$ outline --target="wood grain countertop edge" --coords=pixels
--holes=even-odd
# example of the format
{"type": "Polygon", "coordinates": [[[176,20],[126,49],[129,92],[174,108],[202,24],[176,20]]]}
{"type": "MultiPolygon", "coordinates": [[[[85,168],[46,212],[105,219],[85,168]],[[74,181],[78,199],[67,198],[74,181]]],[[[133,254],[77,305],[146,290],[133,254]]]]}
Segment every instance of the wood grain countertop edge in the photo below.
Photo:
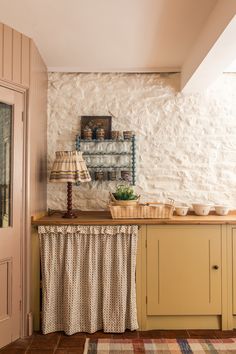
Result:
{"type": "Polygon", "coordinates": [[[43,212],[37,215],[32,216],[31,220],[31,224],[35,226],[46,225],[225,225],[229,224],[232,225],[236,225],[236,211],[232,211],[226,216],[220,216],[213,214],[206,216],[197,216],[193,214],[185,216],[174,216],[169,219],[112,219],[111,215],[109,211],[78,211],[78,217],[74,219],[65,219],[60,215],[56,214],[49,216],[45,215],[43,212]]]}

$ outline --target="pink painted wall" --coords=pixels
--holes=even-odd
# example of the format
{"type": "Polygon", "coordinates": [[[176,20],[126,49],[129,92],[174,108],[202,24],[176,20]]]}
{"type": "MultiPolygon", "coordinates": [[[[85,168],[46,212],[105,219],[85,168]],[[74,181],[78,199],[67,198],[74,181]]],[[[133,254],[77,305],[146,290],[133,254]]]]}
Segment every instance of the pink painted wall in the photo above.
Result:
{"type": "Polygon", "coordinates": [[[31,215],[38,212],[46,210],[46,206],[47,196],[46,192],[47,170],[47,72],[46,67],[33,41],[31,39],[30,54],[30,78],[29,101],[29,137],[30,159],[30,207],[31,215]]]}

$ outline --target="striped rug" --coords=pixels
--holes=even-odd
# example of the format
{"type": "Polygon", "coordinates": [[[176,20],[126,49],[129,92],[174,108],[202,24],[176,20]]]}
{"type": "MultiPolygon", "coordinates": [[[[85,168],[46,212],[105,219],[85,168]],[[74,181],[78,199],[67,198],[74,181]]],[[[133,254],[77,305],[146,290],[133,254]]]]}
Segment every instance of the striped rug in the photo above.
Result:
{"type": "Polygon", "coordinates": [[[194,353],[198,354],[205,353],[223,353],[236,353],[236,338],[228,338],[226,339],[86,339],[84,354],[120,354],[124,353],[129,354],[138,353],[153,354],[160,353],[164,354],[179,353],[194,353]]]}

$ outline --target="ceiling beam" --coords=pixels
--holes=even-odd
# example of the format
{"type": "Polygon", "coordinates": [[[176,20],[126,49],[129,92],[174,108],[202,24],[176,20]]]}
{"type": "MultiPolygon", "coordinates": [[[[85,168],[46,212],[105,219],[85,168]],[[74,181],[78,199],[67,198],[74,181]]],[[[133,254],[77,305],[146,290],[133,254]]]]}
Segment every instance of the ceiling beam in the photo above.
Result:
{"type": "Polygon", "coordinates": [[[192,49],[183,64],[181,72],[181,90],[185,93],[191,93],[200,92],[204,90],[222,74],[226,67],[230,65],[236,56],[236,0],[219,0],[208,19],[192,49]]]}

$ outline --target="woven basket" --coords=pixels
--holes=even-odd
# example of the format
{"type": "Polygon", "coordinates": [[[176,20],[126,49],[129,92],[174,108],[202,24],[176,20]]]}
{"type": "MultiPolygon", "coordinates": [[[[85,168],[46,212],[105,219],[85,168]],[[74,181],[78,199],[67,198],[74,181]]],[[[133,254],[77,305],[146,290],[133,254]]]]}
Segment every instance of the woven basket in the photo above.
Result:
{"type": "Polygon", "coordinates": [[[136,206],[138,204],[140,197],[139,195],[138,198],[134,200],[117,200],[111,192],[110,194],[110,199],[113,205],[126,206],[136,206]]]}
{"type": "Polygon", "coordinates": [[[117,205],[114,203],[110,203],[109,206],[111,213],[113,219],[118,219],[123,218],[134,219],[151,218],[166,219],[171,218],[173,215],[174,207],[172,204],[154,203],[150,205],[148,204],[139,204],[131,206],[125,206],[117,205]]]}

